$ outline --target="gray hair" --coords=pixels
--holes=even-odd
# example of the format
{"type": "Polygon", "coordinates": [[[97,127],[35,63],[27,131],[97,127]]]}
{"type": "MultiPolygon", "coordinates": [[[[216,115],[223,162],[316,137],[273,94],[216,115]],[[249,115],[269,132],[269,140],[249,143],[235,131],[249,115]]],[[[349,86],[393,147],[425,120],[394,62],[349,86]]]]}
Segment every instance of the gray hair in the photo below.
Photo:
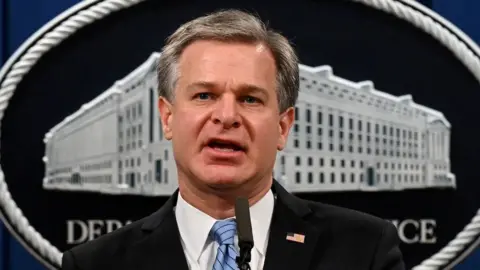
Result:
{"type": "Polygon", "coordinates": [[[164,46],[159,60],[158,69],[158,95],[164,97],[171,102],[174,100],[174,89],[179,77],[178,62],[182,52],[188,45],[198,40],[213,40],[229,42],[261,43],[267,46],[270,50],[275,60],[277,75],[277,88],[278,104],[280,112],[284,112],[288,107],[294,107],[298,97],[299,77],[298,57],[287,39],[279,33],[267,28],[266,24],[262,22],[259,18],[251,14],[237,10],[223,10],[197,18],[188,22],[179,27],[172,35],[168,37],[164,46]]]}

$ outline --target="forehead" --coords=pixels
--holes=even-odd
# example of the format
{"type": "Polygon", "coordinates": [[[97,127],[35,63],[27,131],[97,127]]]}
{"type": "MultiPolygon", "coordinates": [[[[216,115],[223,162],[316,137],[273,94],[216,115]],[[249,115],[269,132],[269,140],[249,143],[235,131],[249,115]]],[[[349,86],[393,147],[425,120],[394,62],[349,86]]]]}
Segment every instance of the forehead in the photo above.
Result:
{"type": "Polygon", "coordinates": [[[198,80],[203,81],[215,82],[246,83],[266,88],[274,87],[276,74],[275,60],[271,52],[268,47],[261,43],[220,42],[222,41],[203,40],[194,42],[185,48],[179,59],[179,66],[180,76],[179,80],[185,83],[198,80]]]}

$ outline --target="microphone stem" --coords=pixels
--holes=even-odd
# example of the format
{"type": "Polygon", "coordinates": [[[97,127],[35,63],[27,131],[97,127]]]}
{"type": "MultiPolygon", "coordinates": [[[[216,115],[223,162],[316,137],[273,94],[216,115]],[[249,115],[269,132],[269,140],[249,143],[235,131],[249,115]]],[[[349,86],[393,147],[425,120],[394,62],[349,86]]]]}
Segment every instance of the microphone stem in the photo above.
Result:
{"type": "Polygon", "coordinates": [[[251,259],[251,247],[247,247],[241,246],[240,249],[240,253],[236,260],[239,270],[249,270],[251,269],[249,265],[249,263],[251,259]]]}
{"type": "Polygon", "coordinates": [[[251,269],[248,263],[244,263],[246,264],[243,264],[239,266],[239,270],[251,270],[251,269]]]}

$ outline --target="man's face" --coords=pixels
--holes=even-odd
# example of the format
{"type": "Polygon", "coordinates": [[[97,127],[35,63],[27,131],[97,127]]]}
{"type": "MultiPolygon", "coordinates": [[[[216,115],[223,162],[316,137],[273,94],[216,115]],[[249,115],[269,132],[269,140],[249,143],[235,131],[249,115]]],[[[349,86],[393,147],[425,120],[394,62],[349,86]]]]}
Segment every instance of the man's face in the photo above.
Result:
{"type": "Polygon", "coordinates": [[[220,189],[231,189],[245,184],[256,185],[263,181],[270,181],[277,151],[283,149],[287,140],[288,133],[294,118],[293,107],[280,115],[276,90],[276,68],[273,56],[267,48],[260,44],[228,43],[213,41],[196,41],[185,48],[179,60],[178,70],[180,75],[175,88],[175,97],[172,104],[160,97],[159,105],[165,137],[172,140],[174,154],[178,171],[179,182],[188,181],[192,185],[220,189]]]}

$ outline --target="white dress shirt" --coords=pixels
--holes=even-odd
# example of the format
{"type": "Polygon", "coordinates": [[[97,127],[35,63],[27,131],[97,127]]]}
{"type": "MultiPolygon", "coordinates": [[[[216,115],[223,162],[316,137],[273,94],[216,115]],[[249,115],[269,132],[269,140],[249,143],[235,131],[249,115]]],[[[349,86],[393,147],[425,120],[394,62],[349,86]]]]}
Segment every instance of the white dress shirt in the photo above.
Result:
{"type": "MultiPolygon", "coordinates": [[[[188,265],[190,270],[211,270],[217,254],[218,243],[208,237],[212,227],[217,220],[202,212],[185,201],[179,193],[175,210],[175,214],[181,237],[181,241],[186,257],[188,265]]],[[[251,270],[259,270],[263,269],[264,261],[267,248],[269,231],[274,205],[274,197],[271,189],[263,198],[254,205],[250,207],[250,212],[254,245],[251,252],[251,260],[250,264],[251,270]]],[[[235,235],[235,245],[238,253],[238,237],[235,235]]]]}

